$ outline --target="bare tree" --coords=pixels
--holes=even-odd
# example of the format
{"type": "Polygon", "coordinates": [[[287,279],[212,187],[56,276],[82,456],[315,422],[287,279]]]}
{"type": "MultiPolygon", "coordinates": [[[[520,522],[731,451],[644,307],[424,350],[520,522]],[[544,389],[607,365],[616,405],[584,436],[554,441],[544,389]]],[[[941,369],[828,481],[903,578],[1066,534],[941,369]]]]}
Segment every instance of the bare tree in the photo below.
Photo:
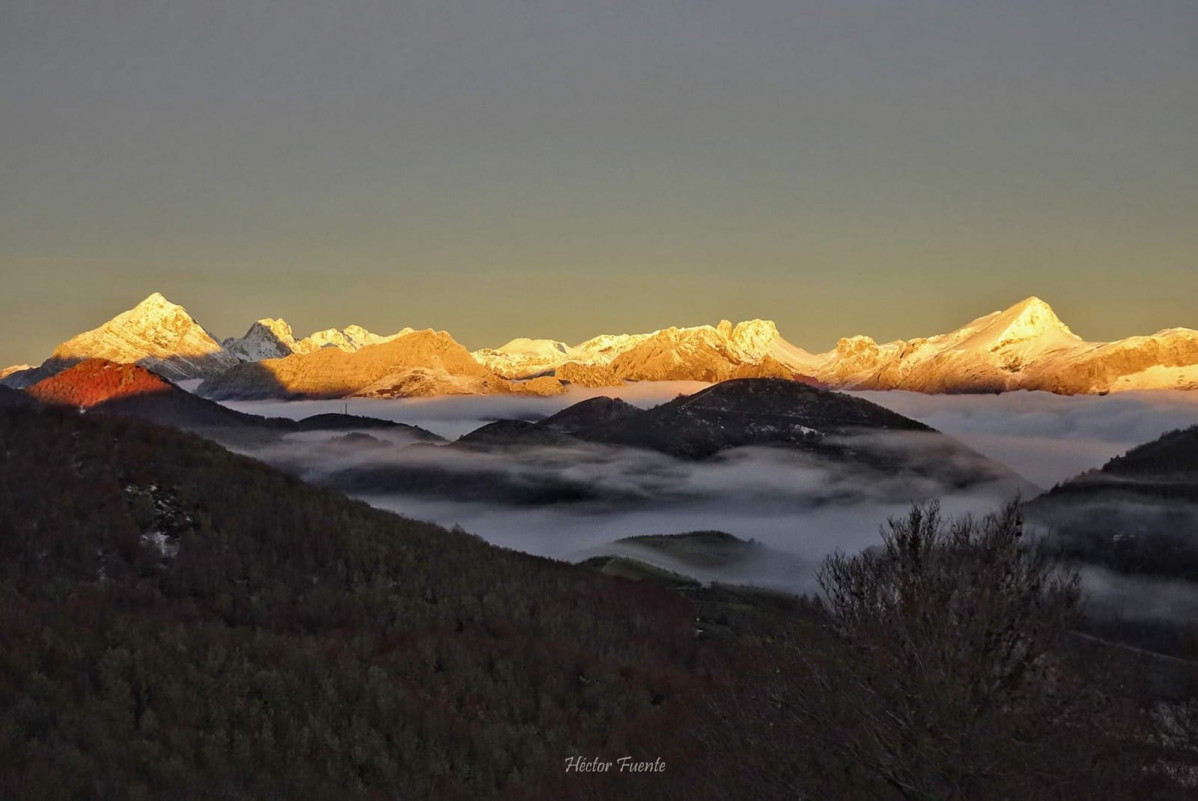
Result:
{"type": "MultiPolygon", "coordinates": [[[[1046,551],[1026,542],[1016,501],[990,515],[943,521],[937,503],[918,506],[883,527],[881,546],[856,555],[834,554],[820,568],[823,612],[795,617],[786,628],[763,640],[736,669],[737,687],[708,701],[714,724],[707,739],[736,749],[743,769],[737,776],[763,798],[938,799],[1069,799],[1182,798],[1190,790],[1180,783],[1189,761],[1179,756],[1191,740],[1179,715],[1173,714],[1180,743],[1163,743],[1146,704],[1135,698],[1139,676],[1118,664],[1119,649],[1099,642],[1082,649],[1072,632],[1080,621],[1081,591],[1077,574],[1054,563],[1046,551]]],[[[739,797],[715,775],[708,790],[711,797],[739,797]]]]}
{"type": "Polygon", "coordinates": [[[905,798],[979,798],[987,788],[1015,773],[1026,774],[1041,731],[1063,713],[1050,651],[1079,620],[1080,589],[1077,575],[1054,567],[1040,551],[1026,547],[1016,502],[985,518],[963,517],[946,524],[935,502],[888,521],[881,546],[853,556],[838,552],[826,560],[818,576],[829,613],[834,659],[806,660],[809,685],[799,712],[840,735],[831,739],[845,761],[883,780],[905,798]]]}

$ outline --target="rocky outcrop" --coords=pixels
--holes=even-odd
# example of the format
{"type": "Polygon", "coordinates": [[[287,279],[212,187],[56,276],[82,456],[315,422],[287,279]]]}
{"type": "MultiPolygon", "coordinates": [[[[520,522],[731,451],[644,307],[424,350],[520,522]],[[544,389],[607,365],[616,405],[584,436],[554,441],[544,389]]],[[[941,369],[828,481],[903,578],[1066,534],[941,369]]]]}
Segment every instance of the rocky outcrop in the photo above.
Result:
{"type": "Polygon", "coordinates": [[[620,386],[624,383],[611,368],[605,365],[585,365],[578,362],[567,362],[554,370],[554,377],[561,381],[578,386],[591,388],[620,386]]]}

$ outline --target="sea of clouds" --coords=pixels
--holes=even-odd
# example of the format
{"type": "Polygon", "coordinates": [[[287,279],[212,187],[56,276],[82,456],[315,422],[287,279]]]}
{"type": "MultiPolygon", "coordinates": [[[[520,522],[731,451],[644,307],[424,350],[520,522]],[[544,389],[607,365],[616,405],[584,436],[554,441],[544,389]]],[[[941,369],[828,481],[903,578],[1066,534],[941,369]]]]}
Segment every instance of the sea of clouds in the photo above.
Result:
{"type": "MultiPolygon", "coordinates": [[[[356,493],[375,506],[449,526],[460,526],[497,545],[569,561],[628,548],[611,544],[622,537],[718,529],[766,545],[763,555],[724,569],[700,569],[648,553],[651,562],[707,580],[721,579],[804,592],[814,590],[814,568],[832,550],[858,551],[878,542],[880,526],[916,502],[939,498],[947,514],[986,513],[1014,494],[1012,483],[996,482],[961,491],[914,476],[896,476],[875,485],[852,487],[856,475],[840,466],[768,449],[749,449],[707,462],[685,462],[655,453],[606,447],[530,450],[518,456],[423,447],[404,448],[414,440],[399,432],[369,431],[379,442],[328,441],[306,433],[254,454],[323,484],[341,470],[375,465],[491,472],[503,482],[570,482],[590,489],[586,502],[538,504],[496,503],[479,494],[439,497],[385,489],[356,493]]],[[[861,392],[853,394],[935,427],[1045,489],[1172,429],[1198,424],[1198,393],[1163,391],[1068,397],[1039,392],[974,395],[931,396],[905,392],[861,392]]],[[[583,390],[552,398],[501,396],[389,400],[228,402],[228,406],[251,413],[299,418],[323,412],[342,411],[420,426],[450,440],[496,419],[539,420],[583,399],[608,394],[645,408],[706,387],[693,381],[583,390]]]]}

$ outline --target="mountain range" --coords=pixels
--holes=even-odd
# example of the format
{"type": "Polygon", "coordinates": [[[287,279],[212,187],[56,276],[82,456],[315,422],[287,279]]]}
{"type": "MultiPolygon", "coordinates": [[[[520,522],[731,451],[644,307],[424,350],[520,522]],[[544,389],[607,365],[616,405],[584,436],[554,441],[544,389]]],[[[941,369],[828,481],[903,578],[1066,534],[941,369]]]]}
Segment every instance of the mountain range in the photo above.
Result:
{"type": "Polygon", "coordinates": [[[388,336],[376,335],[357,325],[350,325],[343,329],[332,328],[316,332],[299,340],[295,339],[291,326],[283,319],[265,318],[254,322],[243,336],[224,340],[223,347],[243,362],[286,357],[295,354],[311,353],[326,347],[334,347],[345,352],[354,352],[366,346],[385,343],[412,332],[410,327],[388,336]]]}
{"type": "Polygon", "coordinates": [[[948,333],[880,344],[868,336],[843,337],[831,351],[813,354],[787,341],[771,321],[759,320],[684,328],[672,327],[642,334],[598,336],[573,346],[557,340],[518,338],[498,347],[469,351],[444,331],[404,329],[384,337],[357,326],[325,330],[297,340],[286,321],[267,317],[252,324],[243,336],[218,341],[182,308],[155,293],[132,309],[63,343],[37,369],[20,366],[0,371],[0,379],[9,386],[26,387],[90,357],[143,365],[171,380],[203,379],[199,393],[215,398],[322,397],[396,397],[451,394],[558,394],[571,385],[594,387],[617,386],[625,382],[683,380],[713,383],[738,378],[781,378],[838,389],[899,389],[930,393],[1000,392],[1024,389],[1067,394],[1103,393],[1135,389],[1198,389],[1198,331],[1178,327],[1107,343],[1086,341],[1072,332],[1047,303],[1034,296],[976,319],[948,333]]]}

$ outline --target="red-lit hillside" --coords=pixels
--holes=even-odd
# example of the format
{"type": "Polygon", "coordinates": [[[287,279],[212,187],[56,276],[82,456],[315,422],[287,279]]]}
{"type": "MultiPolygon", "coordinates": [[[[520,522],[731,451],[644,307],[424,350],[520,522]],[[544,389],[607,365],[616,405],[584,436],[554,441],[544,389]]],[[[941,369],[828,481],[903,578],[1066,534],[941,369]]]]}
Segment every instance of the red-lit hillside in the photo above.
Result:
{"type": "Polygon", "coordinates": [[[62,372],[43,380],[27,389],[28,394],[46,403],[88,408],[119,398],[177,391],[170,382],[142,367],[134,364],[119,364],[102,359],[95,359],[82,362],[62,372]]]}
{"type": "Polygon", "coordinates": [[[134,364],[121,364],[101,359],[85,361],[31,386],[24,393],[13,390],[0,396],[0,406],[11,405],[28,396],[50,405],[87,409],[89,413],[122,416],[196,432],[227,443],[233,439],[243,443],[248,436],[258,442],[262,436],[273,436],[292,431],[344,431],[385,427],[396,431],[407,430],[419,439],[436,440],[436,436],[424,430],[395,423],[347,415],[325,414],[299,421],[246,414],[192,394],[145,368],[134,364]]]}
{"type": "Polygon", "coordinates": [[[194,431],[216,428],[264,428],[273,429],[287,426],[290,421],[275,421],[251,415],[246,415],[192,395],[164,378],[139,365],[117,363],[101,359],[85,361],[39,382],[26,390],[29,395],[47,404],[87,409],[93,413],[116,414],[194,431]]]}

